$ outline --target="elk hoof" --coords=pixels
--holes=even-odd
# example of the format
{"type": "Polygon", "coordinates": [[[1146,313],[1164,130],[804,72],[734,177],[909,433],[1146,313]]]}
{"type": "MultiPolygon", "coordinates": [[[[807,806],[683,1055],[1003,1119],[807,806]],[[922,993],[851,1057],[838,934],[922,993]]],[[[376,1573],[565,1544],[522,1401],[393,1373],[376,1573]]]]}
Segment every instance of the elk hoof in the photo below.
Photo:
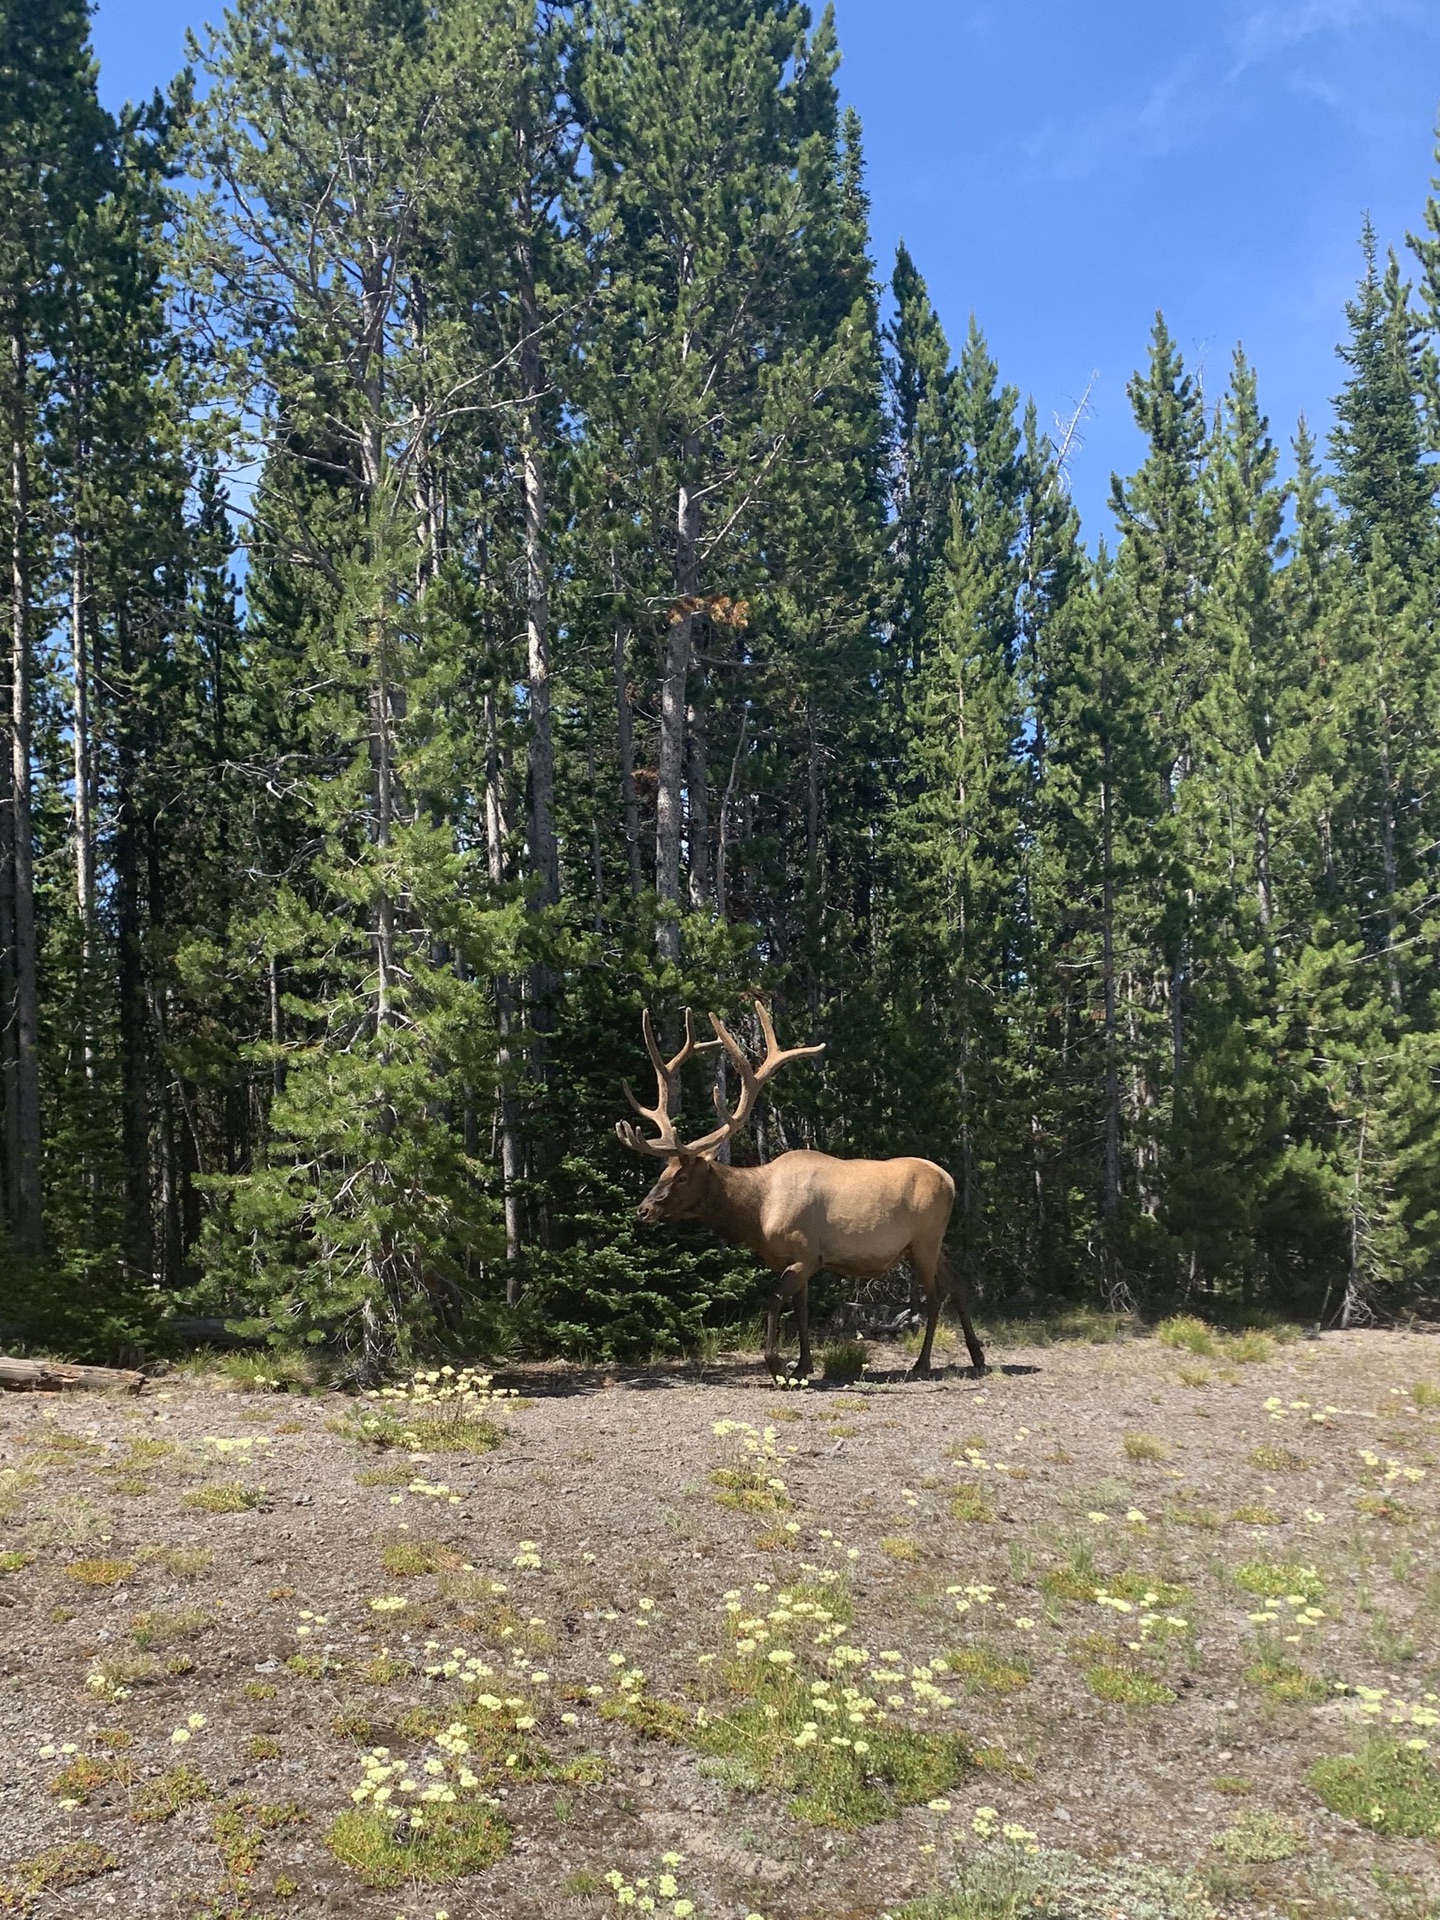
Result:
{"type": "Polygon", "coordinates": [[[908,1377],[912,1379],[930,1379],[933,1375],[933,1370],[929,1362],[917,1360],[909,1371],[908,1377]]]}

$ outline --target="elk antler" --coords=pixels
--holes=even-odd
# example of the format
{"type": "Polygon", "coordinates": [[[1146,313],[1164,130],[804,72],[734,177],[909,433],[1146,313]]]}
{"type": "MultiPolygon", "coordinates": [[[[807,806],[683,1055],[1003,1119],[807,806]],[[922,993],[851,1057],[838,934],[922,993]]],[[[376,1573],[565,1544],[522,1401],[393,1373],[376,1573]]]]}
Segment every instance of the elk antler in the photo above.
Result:
{"type": "Polygon", "coordinates": [[[636,1098],[628,1082],[623,1083],[625,1095],[633,1109],[656,1128],[660,1137],[653,1141],[644,1137],[631,1122],[619,1122],[616,1126],[617,1137],[633,1151],[668,1159],[682,1150],[669,1111],[669,1103],[675,1076],[683,1064],[697,1053],[713,1050],[722,1044],[719,1039],[701,1042],[696,1037],[691,1009],[684,1012],[685,1038],[680,1051],[667,1063],[660,1055],[648,1009],[642,1012],[642,1027],[646,1048],[657,1076],[657,1105],[648,1110],[636,1098]]]}
{"type": "Polygon", "coordinates": [[[715,1014],[708,1015],[717,1038],[697,1043],[688,1009],[686,1013],[686,1045],[670,1064],[661,1061],[647,1012],[643,1022],[647,1048],[656,1071],[660,1089],[658,1105],[654,1110],[641,1108],[627,1084],[625,1090],[631,1105],[661,1131],[658,1141],[646,1140],[631,1123],[618,1123],[616,1131],[622,1142],[633,1150],[666,1158],[679,1154],[709,1155],[747,1123],[763,1086],[790,1060],[817,1056],[825,1050],[824,1043],[781,1050],[768,1012],[761,1000],[754,1002],[767,1049],[761,1064],[752,1066],[744,1051],[715,1014]],[[693,1052],[709,1050],[721,1045],[739,1074],[741,1083],[740,1097],[733,1112],[727,1111],[718,1083],[713,1093],[720,1126],[688,1144],[679,1142],[668,1113],[669,1077],[693,1052]]]}
{"type": "Polygon", "coordinates": [[[688,1144],[688,1152],[703,1153],[711,1151],[742,1128],[750,1117],[762,1088],[783,1065],[794,1059],[817,1056],[825,1052],[825,1042],[783,1050],[779,1046],[768,1010],[758,998],[754,1003],[766,1046],[765,1059],[756,1067],[752,1067],[744,1052],[720,1020],[712,1013],[709,1017],[718,1039],[741,1077],[741,1093],[733,1114],[727,1111],[718,1083],[714,1090],[715,1107],[722,1124],[710,1133],[688,1144]]]}

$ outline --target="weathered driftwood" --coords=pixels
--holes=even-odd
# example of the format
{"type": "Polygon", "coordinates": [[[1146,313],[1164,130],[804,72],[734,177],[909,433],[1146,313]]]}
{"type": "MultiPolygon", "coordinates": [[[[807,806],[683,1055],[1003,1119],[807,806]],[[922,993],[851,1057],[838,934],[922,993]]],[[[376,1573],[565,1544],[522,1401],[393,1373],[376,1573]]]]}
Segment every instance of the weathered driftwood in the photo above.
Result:
{"type": "Polygon", "coordinates": [[[103,1389],[123,1388],[137,1393],[144,1384],[144,1376],[136,1371],[50,1361],[0,1356],[0,1389],[27,1390],[58,1390],[74,1388],[103,1389]]]}

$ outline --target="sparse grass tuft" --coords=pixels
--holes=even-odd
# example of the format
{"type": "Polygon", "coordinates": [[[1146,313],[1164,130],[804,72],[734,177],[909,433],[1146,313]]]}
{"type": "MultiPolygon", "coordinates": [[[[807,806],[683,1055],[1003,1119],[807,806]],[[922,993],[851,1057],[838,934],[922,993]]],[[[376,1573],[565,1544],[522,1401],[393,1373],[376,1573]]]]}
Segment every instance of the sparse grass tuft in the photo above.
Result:
{"type": "Polygon", "coordinates": [[[505,1431],[489,1418],[489,1408],[497,1401],[516,1399],[508,1390],[492,1389],[491,1376],[467,1367],[459,1372],[449,1366],[436,1370],[415,1372],[406,1384],[367,1393],[366,1404],[331,1424],[332,1430],[381,1449],[402,1448],[408,1452],[459,1452],[477,1454],[491,1451],[502,1443],[505,1431]]]}
{"type": "Polygon", "coordinates": [[[165,1646],[177,1640],[189,1638],[205,1631],[215,1624],[214,1616],[205,1608],[189,1607],[174,1612],[148,1611],[137,1614],[131,1622],[130,1633],[137,1646],[144,1650],[165,1646]]]}
{"type": "Polygon", "coordinates": [[[897,1561],[913,1561],[919,1557],[919,1549],[913,1538],[903,1535],[881,1538],[878,1543],[878,1551],[887,1558],[897,1561]]]}
{"type": "Polygon", "coordinates": [[[116,1654],[97,1662],[86,1677],[87,1690],[111,1700],[122,1698],[125,1690],[159,1680],[165,1673],[159,1660],[152,1653],[140,1652],[132,1654],[116,1654]]]}
{"type": "Polygon", "coordinates": [[[1103,1592],[1142,1606],[1174,1608],[1189,1598],[1186,1586],[1134,1570],[1125,1570],[1101,1583],[1103,1592]]]}
{"type": "Polygon", "coordinates": [[[256,1761],[278,1758],[283,1751],[281,1742],[272,1735],[258,1734],[250,1737],[245,1743],[243,1750],[247,1758],[256,1761]]]}
{"type": "Polygon", "coordinates": [[[1272,1472],[1296,1471],[1304,1468],[1307,1464],[1305,1458],[1291,1449],[1277,1444],[1268,1444],[1255,1447],[1250,1455],[1251,1464],[1263,1471],[1272,1472]]]}
{"type": "Polygon", "coordinates": [[[119,1586],[136,1572],[136,1563],[130,1560],[112,1559],[88,1559],[73,1562],[64,1569],[65,1576],[80,1585],[95,1588],[119,1586]]]}
{"type": "Polygon", "coordinates": [[[1159,1323],[1155,1330],[1155,1336],[1161,1345],[1203,1357],[1217,1357],[1221,1348],[1216,1331],[1195,1315],[1171,1316],[1159,1323]]]}
{"type": "Polygon", "coordinates": [[[1175,1524],[1187,1526],[1203,1531],[1220,1531],[1224,1524],[1223,1517],[1213,1509],[1202,1507],[1195,1508],[1176,1506],[1169,1509],[1169,1517],[1175,1524]]]}
{"type": "Polygon", "coordinates": [[[763,1461],[714,1470],[710,1476],[711,1483],[721,1490],[716,1497],[719,1505],[747,1512],[789,1511],[793,1504],[779,1482],[769,1475],[763,1461]]]}
{"type": "Polygon", "coordinates": [[[1297,1823],[1275,1813],[1259,1809],[1246,1809],[1237,1815],[1232,1824],[1217,1836],[1213,1843],[1217,1851],[1238,1864],[1253,1864],[1282,1861],[1293,1856],[1303,1847],[1303,1832],[1297,1823]]]}
{"type": "Polygon", "coordinates": [[[1068,1563],[1049,1569],[1040,1576],[1040,1589],[1050,1598],[1081,1602],[1092,1602],[1100,1582],[1092,1557],[1083,1548],[1072,1553],[1068,1563]]]}
{"type": "Polygon", "coordinates": [[[134,1776],[133,1763],[113,1754],[90,1755],[78,1754],[47,1783],[48,1791],[55,1797],[86,1804],[93,1793],[112,1785],[128,1788],[134,1776]]]}
{"type": "Polygon", "coordinates": [[[210,1571],[214,1558],[213,1550],[204,1548],[165,1548],[159,1550],[154,1557],[157,1563],[180,1579],[195,1579],[210,1571]]]}
{"type": "Polygon", "coordinates": [[[357,1484],[366,1487],[384,1486],[395,1487],[407,1487],[414,1478],[414,1469],[407,1464],[397,1464],[393,1466],[362,1469],[355,1476],[357,1484]]]}
{"type": "Polygon", "coordinates": [[[1123,1447],[1127,1457],[1136,1462],[1157,1462],[1168,1458],[1171,1450],[1168,1443],[1158,1437],[1145,1432],[1126,1432],[1123,1437],[1123,1447]]]}
{"type": "Polygon", "coordinates": [[[445,1884],[493,1865],[509,1849],[510,1831],[490,1806],[472,1801],[448,1805],[431,1803],[392,1822],[381,1809],[356,1809],[339,1814],[324,1838],[335,1859],[355,1872],[367,1887],[387,1891],[415,1881],[430,1885],[445,1884]]]}
{"type": "Polygon", "coordinates": [[[73,1841],[51,1846],[10,1866],[0,1880],[0,1912],[24,1912],[43,1895],[81,1885],[119,1866],[119,1862],[106,1848],[89,1841],[73,1841]]]}
{"type": "Polygon", "coordinates": [[[1177,1370],[1179,1378],[1183,1384],[1197,1389],[1208,1388],[1212,1383],[1213,1377],[1209,1368],[1198,1362],[1180,1363],[1177,1370]]]}
{"type": "Polygon", "coordinates": [[[411,1577],[438,1572],[459,1570],[463,1565],[461,1555],[436,1542],[410,1541],[390,1544],[381,1553],[381,1563],[385,1571],[403,1577],[411,1577]]]}
{"type": "Polygon", "coordinates": [[[23,1570],[34,1561],[36,1555],[19,1550],[8,1550],[0,1553],[0,1573],[15,1573],[23,1570]]]}
{"type": "Polygon", "coordinates": [[[1390,1496],[1380,1495],[1360,1495],[1355,1498],[1354,1504],[1357,1510],[1368,1517],[1379,1519],[1391,1525],[1402,1526],[1411,1524],[1414,1519],[1413,1511],[1401,1501],[1390,1496]]]}
{"type": "Polygon", "coordinates": [[[1245,1796],[1254,1791],[1254,1782],[1246,1776],[1231,1774],[1221,1774],[1213,1777],[1210,1784],[1215,1792],[1229,1796],[1245,1796]]]}
{"type": "Polygon", "coordinates": [[[1280,1598],[1296,1594],[1312,1605],[1324,1596],[1324,1583],[1314,1567],[1294,1562],[1272,1562],[1256,1560],[1240,1564],[1233,1571],[1232,1578],[1239,1587],[1262,1598],[1280,1598]]]}
{"type": "Polygon", "coordinates": [[[1275,1342],[1270,1335],[1257,1329],[1248,1329],[1227,1338],[1224,1347],[1225,1358],[1243,1364],[1263,1364],[1273,1358],[1275,1342]]]}
{"type": "Polygon", "coordinates": [[[131,1820],[138,1824],[154,1824],[166,1822],[185,1807],[210,1797],[210,1785],[195,1769],[185,1765],[177,1765],[158,1776],[142,1782],[133,1795],[129,1811],[131,1820]]]}
{"type": "Polygon", "coordinates": [[[968,1690],[984,1693],[1004,1694],[1018,1691],[1029,1684],[1031,1676],[1029,1665],[1020,1657],[996,1652],[984,1646],[973,1646],[947,1652],[944,1659],[949,1672],[965,1681],[968,1690]]]}
{"type": "Polygon", "coordinates": [[[1307,1672],[1295,1662],[1271,1654],[1262,1657],[1245,1668],[1243,1676],[1247,1683],[1261,1691],[1271,1700],[1284,1703],[1309,1704],[1323,1701],[1329,1692],[1323,1680],[1307,1672]]]}
{"type": "Polygon", "coordinates": [[[590,1869],[580,1868],[571,1873],[561,1885],[560,1892],[564,1897],[575,1898],[604,1892],[606,1883],[602,1876],[590,1869]]]}
{"type": "Polygon", "coordinates": [[[1180,1875],[1159,1866],[1118,1859],[1085,1859],[1055,1848],[1016,1845],[996,1838],[971,1847],[949,1891],[894,1908],[895,1920],[1119,1920],[1217,1920],[1216,1911],[1195,1875],[1180,1875]]]}
{"type": "Polygon", "coordinates": [[[1422,1380],[1414,1383],[1410,1390],[1414,1405],[1423,1412],[1440,1411],[1440,1384],[1422,1380]]]}
{"type": "Polygon", "coordinates": [[[967,1523],[986,1523],[995,1520],[994,1511],[984,1497],[979,1486],[973,1483],[961,1483],[950,1490],[949,1501],[950,1513],[955,1520],[967,1523]]]}
{"type": "Polygon", "coordinates": [[[1086,1681],[1096,1696],[1113,1704],[1147,1706],[1172,1704],[1177,1696],[1168,1686],[1130,1668],[1101,1662],[1086,1669],[1086,1681]]]}
{"type": "Polygon", "coordinates": [[[827,1343],[821,1350],[820,1358],[822,1377],[827,1380],[845,1383],[859,1381],[866,1368],[868,1357],[864,1342],[856,1337],[827,1343]]]}
{"type": "Polygon", "coordinates": [[[1161,1345],[1204,1359],[1217,1359],[1236,1364],[1264,1363],[1273,1357],[1276,1339],[1283,1337],[1279,1329],[1269,1332],[1252,1327],[1230,1334],[1214,1327],[1192,1314],[1182,1314],[1165,1319],[1155,1328],[1155,1336],[1161,1345]]]}
{"type": "Polygon", "coordinates": [[[1378,1739],[1368,1741],[1358,1754],[1327,1757],[1313,1764],[1305,1778],[1329,1809],[1382,1834],[1416,1837],[1440,1833],[1440,1776],[1422,1752],[1393,1741],[1378,1739]]]}
{"type": "Polygon", "coordinates": [[[1260,1504],[1237,1507],[1231,1514],[1232,1521],[1238,1524],[1266,1527],[1274,1526],[1280,1524],[1281,1517],[1270,1507],[1260,1504]]]}
{"type": "Polygon", "coordinates": [[[370,1685],[382,1686],[391,1684],[409,1674],[411,1670],[410,1662],[385,1650],[360,1664],[356,1671],[358,1678],[370,1685]]]}
{"type": "Polygon", "coordinates": [[[283,1828],[304,1823],[310,1817],[294,1803],[270,1804],[240,1798],[228,1801],[214,1812],[212,1823],[212,1838],[219,1851],[231,1886],[238,1886],[254,1875],[264,1841],[271,1834],[283,1828]]]}
{"type": "Polygon", "coordinates": [[[320,1386],[320,1378],[313,1356],[300,1353],[268,1352],[264,1354],[234,1353],[224,1355],[218,1369],[221,1380],[235,1390],[262,1393],[313,1392],[320,1386]]]}
{"type": "Polygon", "coordinates": [[[249,1486],[237,1481],[216,1483],[183,1495],[182,1505],[217,1515],[238,1513],[253,1510],[261,1506],[265,1496],[262,1488],[249,1486]]]}

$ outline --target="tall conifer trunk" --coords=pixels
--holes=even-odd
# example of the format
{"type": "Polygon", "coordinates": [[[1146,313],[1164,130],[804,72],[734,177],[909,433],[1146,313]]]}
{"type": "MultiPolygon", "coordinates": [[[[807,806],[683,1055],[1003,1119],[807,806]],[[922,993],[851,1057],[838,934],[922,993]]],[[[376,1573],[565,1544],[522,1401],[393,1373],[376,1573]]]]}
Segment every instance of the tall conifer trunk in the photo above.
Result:
{"type": "Polygon", "coordinates": [[[522,390],[522,465],[525,541],[531,863],[537,880],[536,903],[541,908],[554,906],[559,900],[558,850],[554,820],[554,765],[547,560],[545,549],[545,496],[543,378],[540,350],[540,319],[536,287],[528,144],[525,134],[519,134],[520,185],[517,197],[518,235],[516,247],[517,291],[520,324],[519,367],[522,390]]]}
{"type": "Polygon", "coordinates": [[[1110,744],[1105,742],[1101,790],[1102,837],[1102,961],[1104,1056],[1104,1136],[1103,1215],[1106,1230],[1104,1256],[1107,1291],[1115,1289],[1117,1279],[1114,1240],[1120,1201],[1120,1085],[1118,1051],[1116,979],[1114,936],[1115,898],[1113,866],[1114,848],[1113,795],[1110,762],[1110,744]]]}
{"type": "Polygon", "coordinates": [[[10,642],[9,785],[12,872],[11,937],[13,950],[14,998],[3,1017],[13,1021],[15,1073],[14,1131],[9,1143],[13,1172],[12,1230],[17,1252],[37,1259],[43,1250],[39,1060],[39,1014],[31,801],[31,717],[28,548],[29,522],[28,474],[29,456],[26,398],[27,357],[22,313],[18,298],[13,303],[9,345],[11,391],[10,398],[11,624],[10,642]]]}
{"type": "MultiPolygon", "coordinates": [[[[96,1069],[91,997],[96,899],[95,856],[92,811],[93,774],[90,711],[90,664],[87,628],[87,554],[79,519],[78,500],[72,542],[69,621],[70,627],[72,699],[72,830],[77,912],[80,935],[80,1007],[82,1067],[85,1088],[93,1095],[96,1069]]],[[[77,491],[82,453],[77,443],[77,491]]],[[[93,1168],[86,1177],[93,1181],[93,1168]]]]}
{"type": "Polygon", "coordinates": [[[137,812],[136,677],[127,612],[122,608],[117,624],[118,666],[124,701],[117,732],[114,841],[118,1019],[120,1031],[121,1141],[125,1198],[124,1252],[132,1276],[149,1280],[154,1266],[149,1166],[148,1056],[140,878],[140,825],[137,812]]]}
{"type": "MultiPolygon", "coordinates": [[[[519,1104],[515,1089],[516,1056],[512,1038],[515,1021],[515,990],[511,976],[502,973],[495,980],[497,1030],[499,1042],[497,1063],[500,1143],[507,1270],[506,1287],[507,1304],[515,1305],[521,1296],[523,1244],[520,1185],[523,1174],[523,1158],[519,1124],[519,1104]]],[[[484,697],[486,768],[486,818],[488,878],[497,889],[505,880],[505,843],[508,830],[494,693],[488,691],[484,697]]]]}
{"type": "MultiPolygon", "coordinates": [[[[686,697],[693,641],[694,617],[693,601],[698,590],[700,506],[691,480],[698,455],[698,437],[689,435],[681,448],[683,477],[677,490],[675,597],[667,639],[661,685],[656,827],[656,890],[661,906],[678,910],[681,903],[680,862],[683,827],[683,793],[686,697]]],[[[662,917],[657,927],[657,947],[664,958],[678,962],[680,951],[680,927],[674,915],[662,917]]]]}
{"type": "Polygon", "coordinates": [[[631,898],[638,898],[643,889],[638,799],[635,776],[633,715],[626,678],[627,625],[617,617],[614,625],[612,663],[616,708],[619,776],[631,898]]]}

